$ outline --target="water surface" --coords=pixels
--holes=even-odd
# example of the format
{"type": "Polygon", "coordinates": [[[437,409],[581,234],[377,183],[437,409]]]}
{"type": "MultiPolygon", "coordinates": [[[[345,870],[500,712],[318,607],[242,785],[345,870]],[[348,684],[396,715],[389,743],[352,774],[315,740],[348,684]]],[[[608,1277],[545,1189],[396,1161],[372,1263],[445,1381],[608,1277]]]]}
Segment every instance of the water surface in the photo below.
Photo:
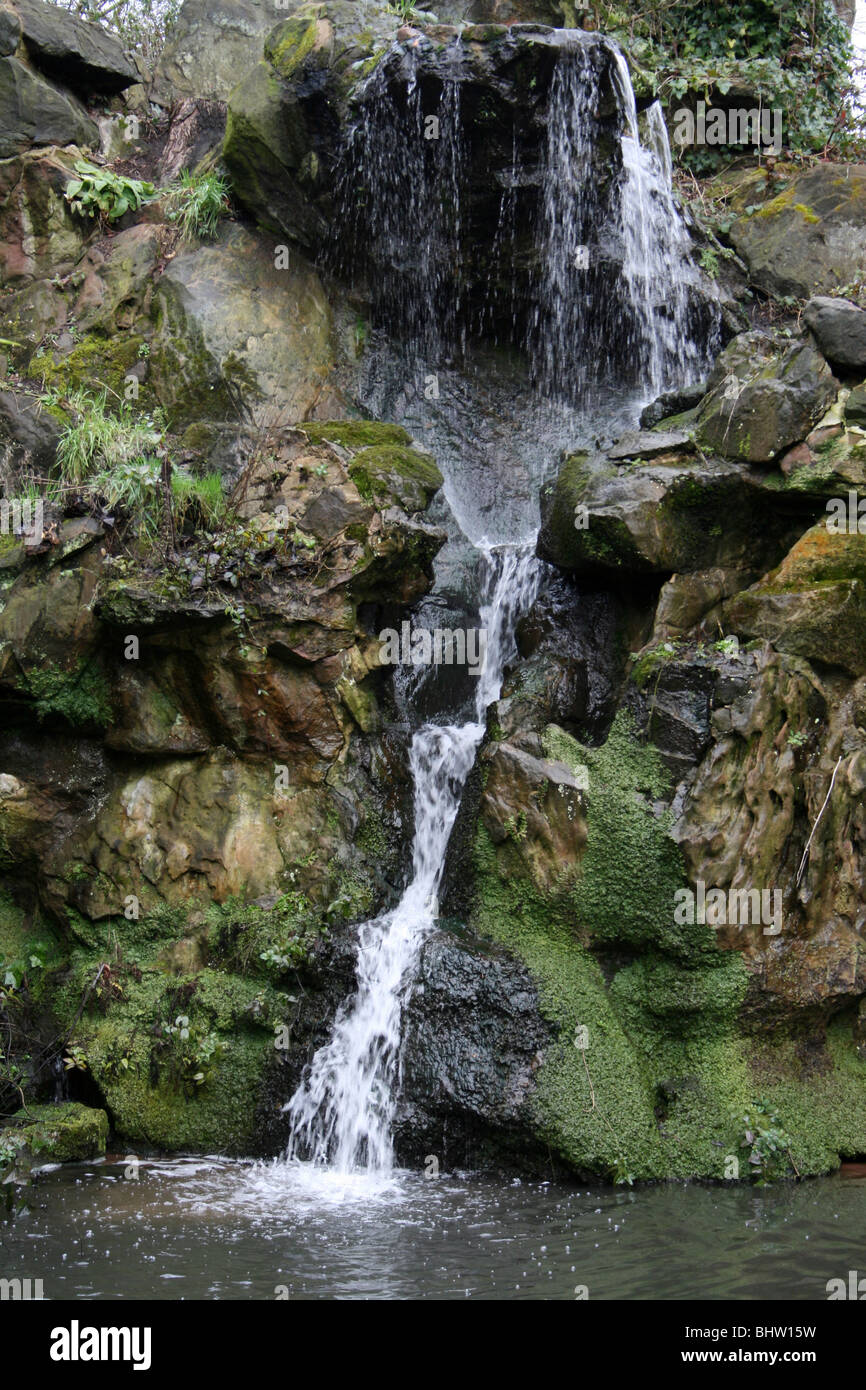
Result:
{"type": "Polygon", "coordinates": [[[136,1170],[122,1159],[70,1165],[40,1174],[30,1191],[30,1213],[0,1227],[0,1270],[4,1277],[42,1278],[47,1299],[393,1299],[574,1300],[578,1286],[586,1285],[590,1299],[825,1300],[827,1280],[866,1266],[863,1220],[866,1185],[864,1171],[760,1189],[676,1183],[635,1189],[485,1180],[395,1172],[390,1178],[347,1177],[325,1170],[209,1158],[142,1160],[136,1170]]]}

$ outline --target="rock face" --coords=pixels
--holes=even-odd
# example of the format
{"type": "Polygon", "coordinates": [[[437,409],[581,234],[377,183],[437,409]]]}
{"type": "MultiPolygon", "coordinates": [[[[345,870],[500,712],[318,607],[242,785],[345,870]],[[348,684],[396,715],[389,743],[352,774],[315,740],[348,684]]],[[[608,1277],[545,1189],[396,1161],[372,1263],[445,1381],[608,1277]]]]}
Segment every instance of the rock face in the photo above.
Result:
{"type": "Polygon", "coordinates": [[[155,336],[151,350],[158,397],[176,424],[187,424],[222,415],[236,416],[239,393],[251,404],[266,402],[286,420],[301,418],[316,404],[333,361],[331,312],[317,274],[294,253],[286,251],[284,268],[276,268],[273,244],[242,227],[229,225],[214,244],[179,253],[162,276],[154,302],[155,336]]]}
{"type": "Polygon", "coordinates": [[[822,162],[800,173],[792,166],[777,166],[770,178],[764,170],[750,170],[738,181],[731,206],[738,215],[730,230],[732,244],[748,266],[752,283],[771,294],[801,298],[833,294],[838,286],[860,282],[866,270],[866,238],[864,208],[866,197],[866,166],[822,162]],[[747,213],[749,206],[758,210],[747,213]]]}
{"type": "Polygon", "coordinates": [[[159,61],[152,88],[152,99],[167,106],[179,97],[226,100],[233,89],[260,60],[264,36],[297,6],[294,0],[287,0],[279,6],[271,0],[218,0],[217,4],[187,0],[182,6],[159,61]]]}
{"type": "Polygon", "coordinates": [[[7,159],[32,147],[72,143],[91,147],[98,142],[98,129],[75,98],[55,88],[14,57],[0,58],[0,159],[7,159]]]}
{"type": "Polygon", "coordinates": [[[99,93],[114,94],[140,81],[139,75],[125,54],[120,43],[99,26],[80,19],[76,15],[39,0],[14,0],[13,9],[18,18],[27,53],[35,65],[49,77],[83,94],[99,93]]]}

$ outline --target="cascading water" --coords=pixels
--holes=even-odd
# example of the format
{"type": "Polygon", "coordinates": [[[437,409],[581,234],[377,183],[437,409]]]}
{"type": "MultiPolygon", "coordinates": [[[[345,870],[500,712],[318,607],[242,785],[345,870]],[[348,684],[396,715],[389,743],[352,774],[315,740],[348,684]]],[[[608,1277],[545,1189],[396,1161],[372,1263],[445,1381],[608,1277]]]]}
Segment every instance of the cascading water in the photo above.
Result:
{"type": "Polygon", "coordinates": [[[422,943],[434,924],[446,849],[464,785],[484,733],[486,708],[499,694],[505,665],[514,653],[514,624],[536,595],[541,567],[529,547],[484,553],[489,598],[481,605],[480,622],[487,635],[486,659],[478,679],[474,719],[464,724],[424,725],[413,736],[409,762],[414,784],[415,820],[412,879],[397,908],[360,927],[356,995],[341,1008],[329,1043],[318,1052],[304,1081],[288,1105],[293,1118],[290,1154],[330,1162],[343,1173],[362,1165],[371,1173],[388,1172],[392,1166],[391,1121],[396,1097],[401,1013],[405,989],[422,943]]]}
{"type": "MultiPolygon", "coordinates": [[[[536,598],[545,568],[534,556],[539,487],[563,448],[580,442],[576,418],[561,403],[576,396],[575,372],[603,353],[605,370],[638,377],[646,393],[669,381],[677,361],[681,380],[694,375],[702,354],[691,343],[685,300],[674,283],[680,273],[679,215],[673,205],[664,160],[642,149],[627,67],[611,46],[623,166],[616,180],[600,191],[592,179],[591,158],[598,135],[599,67],[578,41],[561,49],[551,84],[537,223],[541,277],[525,343],[535,360],[534,393],[521,381],[526,420],[512,399],[507,431],[497,431],[474,373],[442,365],[468,352],[460,308],[464,224],[461,203],[466,145],[461,125],[461,49],[458,42],[437,71],[437,140],[424,142],[431,92],[422,93],[416,52],[391,50],[400,80],[394,93],[383,65],[372,75],[347,154],[342,187],[346,225],[364,249],[378,313],[391,338],[371,368],[365,399],[376,415],[414,425],[441,465],[451,540],[438,558],[433,604],[449,592],[438,576],[450,568],[470,576],[478,594],[478,626],[487,633],[486,660],[471,700],[448,719],[427,719],[414,733],[408,758],[414,785],[415,828],[410,882],[396,907],[359,927],[355,993],[340,1007],[329,1041],[316,1054],[286,1108],[292,1120],[287,1157],[340,1173],[387,1174],[393,1166],[392,1121],[399,1088],[401,1019],[423,943],[434,928],[446,851],[464,787],[484,732],[487,707],[499,696],[507,666],[515,654],[515,625],[536,598]],[[591,268],[582,280],[580,253],[614,212],[624,257],[614,312],[623,319],[611,350],[610,304],[598,303],[604,280],[591,268]],[[418,397],[405,383],[419,369],[435,369],[444,401],[418,412],[418,397]],[[659,326],[657,304],[673,307],[672,317],[659,326]],[[401,129],[415,136],[412,144],[395,134],[401,129]]],[[[518,196],[523,184],[515,138],[513,167],[504,184],[493,254],[512,255],[518,196]]],[[[402,694],[408,710],[435,679],[423,668],[408,677],[402,694]]],[[[630,421],[633,404],[619,393],[620,412],[630,421]]],[[[512,275],[511,323],[516,334],[518,315],[512,275]]]]}

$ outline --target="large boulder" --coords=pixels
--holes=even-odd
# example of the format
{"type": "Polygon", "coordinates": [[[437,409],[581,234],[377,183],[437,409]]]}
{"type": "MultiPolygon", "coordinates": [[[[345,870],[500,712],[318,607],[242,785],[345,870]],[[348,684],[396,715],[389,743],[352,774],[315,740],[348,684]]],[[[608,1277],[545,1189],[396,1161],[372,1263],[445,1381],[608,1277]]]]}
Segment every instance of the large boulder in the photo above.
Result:
{"type": "Polygon", "coordinates": [[[178,99],[197,98],[224,100],[261,58],[264,36],[299,5],[300,0],[217,0],[184,0],[159,59],[150,91],[151,99],[169,107],[178,99]]]}
{"type": "Polygon", "coordinates": [[[58,5],[37,0],[12,0],[18,16],[27,53],[33,63],[50,78],[83,94],[115,94],[140,81],[139,75],[117,39],[99,25],[88,22],[58,5]]]}
{"type": "Polygon", "coordinates": [[[720,356],[708,378],[708,392],[697,409],[695,420],[696,439],[706,449],[751,463],[767,463],[776,459],[792,444],[805,438],[835,398],[838,386],[826,361],[810,342],[779,343],[771,336],[754,330],[735,338],[720,356]]]}
{"type": "Polygon", "coordinates": [[[803,505],[804,498],[783,499],[778,490],[768,488],[762,471],[726,460],[679,451],[662,460],[619,467],[604,456],[572,455],[562,466],[554,484],[542,495],[542,522],[538,549],[542,557],[578,575],[599,576],[702,571],[714,567],[743,571],[776,563],[797,534],[796,504],[803,505]]]}
{"type": "Polygon", "coordinates": [[[769,294],[799,298],[833,294],[839,286],[860,282],[866,275],[866,165],[821,162],[801,172],[794,166],[778,166],[772,174],[760,167],[735,177],[725,176],[735,217],[730,232],[731,243],[748,266],[751,282],[769,294]]]}
{"type": "Polygon", "coordinates": [[[75,144],[86,146],[97,145],[99,138],[98,128],[75,98],[52,86],[43,78],[14,57],[1,57],[0,62],[0,159],[7,159],[35,146],[75,144]]]}
{"type": "Polygon", "coordinates": [[[286,419],[304,418],[320,397],[334,360],[331,314],[318,274],[293,251],[286,254],[286,269],[277,268],[274,242],[236,224],[226,224],[215,242],[182,249],[162,275],[154,296],[155,335],[150,357],[158,395],[174,425],[237,416],[239,391],[249,407],[259,401],[286,419]]]}
{"type": "Polygon", "coordinates": [[[804,313],[805,320],[814,335],[820,349],[829,362],[842,368],[860,370],[866,369],[866,311],[845,299],[818,296],[813,298],[807,303],[804,313]]]}

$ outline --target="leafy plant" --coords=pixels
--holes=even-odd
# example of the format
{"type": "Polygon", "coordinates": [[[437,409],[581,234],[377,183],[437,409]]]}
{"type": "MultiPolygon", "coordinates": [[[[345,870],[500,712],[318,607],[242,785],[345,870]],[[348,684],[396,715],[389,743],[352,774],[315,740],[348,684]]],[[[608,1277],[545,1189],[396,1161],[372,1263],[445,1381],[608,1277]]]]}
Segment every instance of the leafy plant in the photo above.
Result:
{"type": "Polygon", "coordinates": [[[741,1133],[738,1149],[746,1153],[750,1172],[756,1183],[763,1184],[787,1175],[789,1159],[790,1139],[785,1132],[778,1117],[764,1101],[757,1101],[743,1114],[736,1117],[741,1133]]]}
{"type": "Polygon", "coordinates": [[[168,218],[179,225],[185,240],[210,240],[215,236],[220,222],[230,212],[229,186],[226,180],[213,173],[197,174],[184,170],[178,183],[169,190],[166,201],[168,218]]]}
{"type": "Polygon", "coordinates": [[[164,1044],[168,1047],[169,1069],[175,1082],[185,1087],[190,1085],[196,1089],[206,1084],[219,1058],[227,1049],[227,1043],[210,1030],[206,1031],[191,1022],[188,1015],[178,1015],[172,1023],[163,1023],[160,1030],[164,1044]]]}
{"type": "Polygon", "coordinates": [[[72,1070],[87,1071],[89,1067],[88,1059],[84,1050],[79,1043],[72,1041],[66,1045],[63,1061],[64,1068],[68,1071],[72,1070]]]}
{"type": "Polygon", "coordinates": [[[64,197],[74,212],[88,218],[97,217],[106,222],[116,221],[129,211],[136,211],[157,192],[151,183],[120,175],[106,168],[100,168],[85,160],[77,160],[74,166],[78,177],[70,180],[65,189],[64,197]]]}

